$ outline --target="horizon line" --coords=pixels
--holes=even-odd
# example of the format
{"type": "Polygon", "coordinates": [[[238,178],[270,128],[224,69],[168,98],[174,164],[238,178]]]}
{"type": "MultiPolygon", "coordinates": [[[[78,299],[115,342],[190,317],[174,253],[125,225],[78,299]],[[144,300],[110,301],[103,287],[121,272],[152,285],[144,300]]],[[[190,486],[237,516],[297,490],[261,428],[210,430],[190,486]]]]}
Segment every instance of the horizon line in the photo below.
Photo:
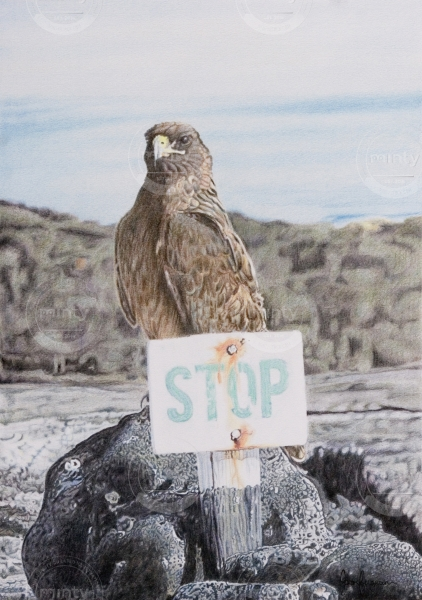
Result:
{"type": "MultiPolygon", "coordinates": [[[[240,217],[260,223],[264,225],[277,223],[286,225],[301,226],[305,227],[321,224],[331,225],[335,228],[341,228],[346,227],[351,224],[374,224],[378,222],[391,223],[401,223],[408,219],[422,217],[422,211],[411,213],[403,213],[396,215],[365,215],[361,213],[342,215],[330,215],[325,219],[318,221],[305,223],[295,222],[275,218],[270,220],[262,220],[248,215],[237,210],[228,210],[227,213],[233,217],[240,217]]],[[[25,202],[11,200],[4,198],[0,198],[0,206],[11,206],[35,213],[45,218],[49,218],[50,215],[60,215],[75,219],[82,223],[94,224],[100,227],[110,228],[116,226],[117,222],[105,224],[89,219],[82,219],[78,215],[46,207],[28,206],[25,202]]]]}

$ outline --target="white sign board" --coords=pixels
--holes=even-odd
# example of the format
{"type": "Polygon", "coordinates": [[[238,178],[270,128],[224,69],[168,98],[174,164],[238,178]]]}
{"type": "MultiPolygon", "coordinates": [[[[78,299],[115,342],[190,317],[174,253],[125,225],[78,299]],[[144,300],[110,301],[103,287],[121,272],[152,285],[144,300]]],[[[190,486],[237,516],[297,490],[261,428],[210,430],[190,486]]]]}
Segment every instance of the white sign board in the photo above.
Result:
{"type": "Polygon", "coordinates": [[[307,438],[307,421],[302,339],[300,331],[246,333],[240,332],[197,335],[180,338],[149,341],[148,347],[148,376],[153,449],[156,454],[213,451],[260,447],[303,445],[307,438]]]}

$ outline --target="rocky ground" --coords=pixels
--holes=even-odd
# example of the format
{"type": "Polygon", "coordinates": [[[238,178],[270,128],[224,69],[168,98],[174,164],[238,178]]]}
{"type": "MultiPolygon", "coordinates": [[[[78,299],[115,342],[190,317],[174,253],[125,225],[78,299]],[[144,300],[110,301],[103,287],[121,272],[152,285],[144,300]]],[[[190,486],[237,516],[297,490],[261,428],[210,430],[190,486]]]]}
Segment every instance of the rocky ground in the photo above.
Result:
{"type": "MultiPolygon", "coordinates": [[[[401,369],[375,369],[368,373],[331,373],[308,376],[309,441],[307,451],[310,458],[304,466],[325,485],[327,522],[335,529],[339,514],[350,523],[353,536],[353,520],[371,519],[373,514],[397,535],[414,541],[422,531],[422,512],[421,431],[422,419],[421,372],[414,366],[401,369]],[[370,513],[362,509],[361,505],[369,507],[370,513]]],[[[117,423],[122,416],[138,410],[144,390],[142,384],[129,383],[122,385],[89,387],[77,386],[14,384],[0,386],[0,505],[1,509],[0,532],[0,598],[20,597],[31,594],[22,571],[20,552],[23,537],[35,519],[41,506],[45,473],[51,464],[75,445],[95,432],[117,423]]]]}
{"type": "MultiPolygon", "coordinates": [[[[422,283],[420,264],[422,255],[422,217],[410,218],[399,224],[381,220],[351,224],[339,229],[328,223],[301,225],[278,221],[263,223],[232,213],[233,225],[245,243],[255,266],[267,313],[268,328],[276,331],[298,329],[303,333],[305,368],[308,374],[347,370],[368,371],[373,367],[394,367],[422,359],[421,345],[422,283]]],[[[45,383],[65,374],[82,379],[95,375],[122,380],[130,380],[145,372],[145,340],[126,323],[118,304],[114,279],[114,227],[81,221],[75,217],[43,209],[32,209],[0,200],[0,381],[6,383],[25,381],[45,383]]]]}

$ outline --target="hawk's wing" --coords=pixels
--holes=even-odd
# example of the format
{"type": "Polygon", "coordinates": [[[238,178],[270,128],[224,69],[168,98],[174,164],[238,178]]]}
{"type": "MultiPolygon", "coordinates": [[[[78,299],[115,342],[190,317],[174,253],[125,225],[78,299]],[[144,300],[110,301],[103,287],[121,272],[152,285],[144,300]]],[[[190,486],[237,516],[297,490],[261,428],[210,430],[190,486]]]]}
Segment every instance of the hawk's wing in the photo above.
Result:
{"type": "Polygon", "coordinates": [[[137,326],[135,315],[131,305],[129,297],[127,293],[122,275],[118,257],[119,257],[120,253],[120,249],[121,241],[119,233],[119,227],[117,227],[115,239],[115,270],[116,284],[121,307],[124,313],[127,320],[133,328],[137,326]]]}
{"type": "Polygon", "coordinates": [[[251,261],[242,243],[233,230],[226,230],[223,235],[220,228],[207,215],[178,213],[171,216],[167,224],[160,250],[162,254],[167,283],[176,303],[180,316],[193,333],[244,331],[265,331],[265,314],[262,297],[259,293],[251,261]]]}

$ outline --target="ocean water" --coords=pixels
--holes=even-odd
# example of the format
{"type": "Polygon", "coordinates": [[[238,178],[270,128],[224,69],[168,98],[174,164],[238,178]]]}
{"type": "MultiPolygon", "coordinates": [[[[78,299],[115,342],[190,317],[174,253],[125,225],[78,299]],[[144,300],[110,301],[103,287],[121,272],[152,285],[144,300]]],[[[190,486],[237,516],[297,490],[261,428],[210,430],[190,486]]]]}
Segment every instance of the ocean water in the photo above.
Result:
{"type": "Polygon", "coordinates": [[[88,100],[73,103],[69,100],[56,103],[28,100],[4,105],[0,132],[6,143],[0,144],[2,167],[0,189],[4,198],[36,206],[44,206],[107,224],[115,223],[131,207],[145,175],[143,160],[144,132],[154,123],[171,120],[188,122],[196,128],[213,155],[214,175],[219,195],[226,208],[265,221],[278,219],[298,223],[328,221],[340,226],[350,221],[381,217],[398,220],[421,213],[422,193],[420,186],[422,174],[422,121],[421,98],[413,95],[400,97],[332,98],[301,102],[279,103],[263,99],[261,103],[234,105],[211,99],[207,105],[193,101],[157,108],[136,105],[132,100],[106,101],[101,105],[88,100]],[[375,189],[366,180],[368,175],[375,175],[375,189]]]}

